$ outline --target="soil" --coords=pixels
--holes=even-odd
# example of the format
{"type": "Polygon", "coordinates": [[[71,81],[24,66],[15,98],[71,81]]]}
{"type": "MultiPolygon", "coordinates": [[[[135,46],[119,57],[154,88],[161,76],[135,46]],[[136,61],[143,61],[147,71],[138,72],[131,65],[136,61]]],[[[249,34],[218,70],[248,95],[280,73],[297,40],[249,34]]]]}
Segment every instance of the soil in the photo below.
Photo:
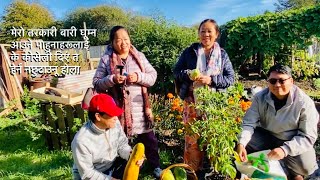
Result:
{"type": "MultiPolygon", "coordinates": [[[[250,88],[255,85],[257,86],[266,87],[267,87],[267,83],[266,79],[259,79],[253,80],[247,79],[243,79],[239,81],[243,84],[245,88],[250,88]]],[[[310,81],[307,80],[303,81],[296,81],[293,83],[303,90],[306,91],[312,92],[317,91],[312,85],[313,83],[310,81]]]]}

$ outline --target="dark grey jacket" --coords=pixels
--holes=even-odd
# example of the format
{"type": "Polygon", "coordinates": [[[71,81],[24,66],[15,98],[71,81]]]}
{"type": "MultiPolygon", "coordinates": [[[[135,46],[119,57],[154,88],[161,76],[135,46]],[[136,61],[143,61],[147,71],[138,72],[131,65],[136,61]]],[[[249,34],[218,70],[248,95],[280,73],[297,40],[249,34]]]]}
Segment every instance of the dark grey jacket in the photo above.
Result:
{"type": "MultiPolygon", "coordinates": [[[[174,75],[176,86],[178,90],[180,98],[183,99],[187,97],[190,85],[192,85],[192,82],[186,72],[187,69],[192,70],[196,68],[197,62],[197,49],[199,45],[199,43],[194,43],[189,47],[184,50],[174,68],[174,75]]],[[[220,74],[211,77],[212,80],[211,87],[216,89],[216,91],[223,91],[234,83],[234,71],[230,60],[225,50],[221,48],[222,68],[223,69],[220,74]]]]}

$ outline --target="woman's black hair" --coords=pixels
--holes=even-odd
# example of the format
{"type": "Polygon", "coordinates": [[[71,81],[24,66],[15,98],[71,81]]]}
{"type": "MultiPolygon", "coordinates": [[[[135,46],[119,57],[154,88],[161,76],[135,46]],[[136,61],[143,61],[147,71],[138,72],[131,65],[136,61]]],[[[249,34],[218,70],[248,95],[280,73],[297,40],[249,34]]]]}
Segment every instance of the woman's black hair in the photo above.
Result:
{"type": "Polygon", "coordinates": [[[112,44],[112,43],[115,38],[115,34],[118,30],[122,29],[126,31],[128,34],[129,36],[129,33],[127,29],[125,27],[117,25],[117,26],[112,27],[112,29],[110,31],[108,44],[112,44]]]}
{"type": "Polygon", "coordinates": [[[95,114],[98,113],[102,116],[106,113],[100,112],[98,112],[88,111],[88,116],[89,120],[91,120],[93,122],[97,121],[96,120],[95,114]]]}
{"type": "Polygon", "coordinates": [[[217,23],[214,19],[206,19],[204,20],[200,23],[200,24],[198,28],[198,34],[200,31],[200,29],[203,24],[207,22],[211,22],[214,26],[217,33],[218,33],[218,38],[220,34],[220,32],[219,27],[217,23]]]}

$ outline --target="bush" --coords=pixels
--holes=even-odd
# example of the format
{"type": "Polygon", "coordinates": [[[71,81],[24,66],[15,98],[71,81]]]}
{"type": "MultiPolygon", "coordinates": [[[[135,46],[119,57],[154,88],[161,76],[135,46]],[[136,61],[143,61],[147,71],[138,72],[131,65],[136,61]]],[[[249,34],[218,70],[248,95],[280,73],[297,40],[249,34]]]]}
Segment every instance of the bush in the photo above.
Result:
{"type": "Polygon", "coordinates": [[[299,60],[294,61],[292,69],[293,75],[295,78],[300,79],[298,78],[302,79],[307,80],[305,79],[311,78],[317,75],[319,75],[319,68],[317,64],[316,66],[316,59],[311,57],[307,57],[307,58],[299,60]]]}
{"type": "Polygon", "coordinates": [[[173,67],[183,50],[192,43],[196,41],[197,39],[196,31],[193,29],[182,27],[175,24],[166,22],[162,17],[158,19],[145,19],[138,22],[133,26],[131,27],[130,32],[132,40],[133,45],[137,47],[138,50],[142,51],[153,66],[157,71],[158,75],[156,83],[151,89],[150,93],[155,93],[164,95],[170,92],[174,91],[173,75],[172,71],[173,67]]]}
{"type": "Polygon", "coordinates": [[[318,90],[320,90],[320,78],[315,78],[313,81],[313,86],[318,90]]]}
{"type": "Polygon", "coordinates": [[[250,106],[252,102],[246,102],[240,99],[245,93],[245,92],[242,84],[238,83],[233,86],[228,88],[227,92],[225,93],[212,92],[209,88],[205,87],[195,89],[197,99],[195,107],[198,112],[198,116],[201,116],[201,120],[194,121],[191,125],[190,135],[195,134],[200,137],[198,141],[200,149],[205,151],[208,158],[213,169],[214,173],[219,173],[230,177],[233,179],[236,175],[236,170],[233,164],[233,155],[236,153],[234,148],[238,140],[237,135],[240,131],[240,124],[245,112],[250,106]]]}

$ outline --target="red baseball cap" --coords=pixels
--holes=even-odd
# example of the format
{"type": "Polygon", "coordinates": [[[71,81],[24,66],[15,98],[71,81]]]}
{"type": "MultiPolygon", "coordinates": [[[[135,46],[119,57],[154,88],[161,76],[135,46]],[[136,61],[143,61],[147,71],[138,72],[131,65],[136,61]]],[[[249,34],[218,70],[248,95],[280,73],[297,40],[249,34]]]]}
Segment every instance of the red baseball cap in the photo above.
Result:
{"type": "Polygon", "coordinates": [[[113,98],[110,96],[106,94],[98,94],[94,96],[93,96],[90,102],[89,111],[96,112],[102,112],[112,117],[116,116],[120,116],[123,112],[123,110],[117,106],[113,98]]]}

